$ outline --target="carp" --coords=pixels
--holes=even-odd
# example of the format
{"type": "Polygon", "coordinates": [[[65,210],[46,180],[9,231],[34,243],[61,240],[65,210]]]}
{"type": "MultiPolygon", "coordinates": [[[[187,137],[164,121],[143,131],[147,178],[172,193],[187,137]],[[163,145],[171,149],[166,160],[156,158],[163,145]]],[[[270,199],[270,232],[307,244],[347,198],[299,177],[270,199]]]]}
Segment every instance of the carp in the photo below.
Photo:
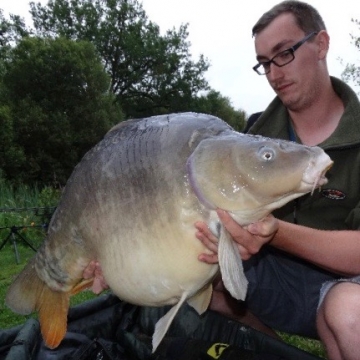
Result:
{"type": "Polygon", "coordinates": [[[34,257],[9,287],[5,302],[15,312],[26,315],[37,310],[44,342],[50,348],[57,347],[66,334],[69,299],[71,295],[91,286],[91,280],[83,280],[83,271],[91,261],[96,260],[101,264],[104,277],[112,292],[124,301],[141,306],[174,305],[156,324],[153,339],[153,352],[157,348],[181,305],[187,301],[200,315],[207,309],[212,295],[212,281],[219,271],[226,287],[235,299],[245,299],[247,283],[239,253],[230,236],[220,223],[216,211],[217,207],[226,210],[242,226],[259,220],[291,200],[311,192],[328,182],[324,174],[333,162],[320,147],[309,147],[292,142],[239,133],[219,118],[205,114],[181,113],[125,121],[112,128],[99,143],[86,153],[69,178],[49,225],[45,240],[34,257]],[[198,255],[210,251],[196,238],[194,224],[197,220],[206,222],[219,238],[219,265],[199,262],[198,255]]]}

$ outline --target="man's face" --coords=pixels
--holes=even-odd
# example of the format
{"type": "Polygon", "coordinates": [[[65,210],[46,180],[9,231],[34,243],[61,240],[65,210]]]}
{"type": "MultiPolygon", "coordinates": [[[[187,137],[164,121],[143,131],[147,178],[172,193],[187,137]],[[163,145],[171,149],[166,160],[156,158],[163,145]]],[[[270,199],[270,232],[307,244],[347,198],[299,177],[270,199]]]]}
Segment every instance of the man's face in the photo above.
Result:
{"type": "MultiPolygon", "coordinates": [[[[266,76],[270,84],[285,106],[292,110],[299,110],[311,100],[316,89],[316,80],[318,59],[317,56],[317,47],[315,42],[307,41],[294,52],[295,58],[292,62],[282,67],[278,67],[273,64],[270,65],[270,71],[266,76]]],[[[271,59],[280,52],[285,50],[293,46],[307,35],[298,27],[292,14],[282,14],[273,21],[255,37],[255,48],[258,62],[266,61],[271,59]]]]}

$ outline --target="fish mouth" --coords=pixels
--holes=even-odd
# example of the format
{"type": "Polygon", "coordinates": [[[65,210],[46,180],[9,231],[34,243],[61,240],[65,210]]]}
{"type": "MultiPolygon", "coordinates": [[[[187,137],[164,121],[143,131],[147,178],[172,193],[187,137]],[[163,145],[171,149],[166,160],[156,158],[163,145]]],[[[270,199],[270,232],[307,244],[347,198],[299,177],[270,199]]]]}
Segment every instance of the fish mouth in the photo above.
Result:
{"type": "Polygon", "coordinates": [[[326,175],[327,171],[332,167],[333,163],[332,160],[331,162],[324,170],[317,173],[313,182],[307,183],[308,185],[312,185],[311,195],[313,195],[315,190],[318,188],[321,189],[321,186],[326,185],[328,182],[328,180],[325,175],[326,175]]]}

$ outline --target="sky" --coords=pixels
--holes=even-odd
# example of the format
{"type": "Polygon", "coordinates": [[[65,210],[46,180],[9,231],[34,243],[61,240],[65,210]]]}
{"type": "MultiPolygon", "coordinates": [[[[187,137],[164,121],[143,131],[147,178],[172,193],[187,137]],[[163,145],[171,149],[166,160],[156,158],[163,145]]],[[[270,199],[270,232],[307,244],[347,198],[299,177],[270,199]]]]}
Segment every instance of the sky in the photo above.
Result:
{"type": "MultiPolygon", "coordinates": [[[[162,34],[173,28],[178,29],[181,24],[188,23],[189,35],[187,39],[191,43],[190,50],[194,61],[198,60],[200,53],[205,56],[211,65],[205,76],[212,88],[228,98],[234,108],[243,110],[249,115],[255,112],[264,110],[273,98],[274,94],[265,77],[257,75],[251,68],[256,64],[254,45],[254,41],[251,35],[251,29],[262,14],[280,1],[278,0],[258,0],[254,1],[226,0],[139,0],[150,20],[159,25],[162,34]]],[[[350,34],[360,37],[360,30],[350,19],[354,18],[360,20],[360,9],[359,0],[330,1],[326,0],[308,0],[307,2],[314,6],[322,16],[330,36],[330,50],[328,54],[328,64],[330,75],[340,77],[347,63],[360,64],[360,53],[352,42],[350,34]]],[[[29,0],[0,0],[0,6],[6,18],[11,13],[24,17],[28,25],[32,25],[29,13],[29,0]]],[[[360,92],[359,87],[353,87],[356,92],[360,92]]],[[[47,0],[40,0],[41,4],[46,4],[47,0]]]]}

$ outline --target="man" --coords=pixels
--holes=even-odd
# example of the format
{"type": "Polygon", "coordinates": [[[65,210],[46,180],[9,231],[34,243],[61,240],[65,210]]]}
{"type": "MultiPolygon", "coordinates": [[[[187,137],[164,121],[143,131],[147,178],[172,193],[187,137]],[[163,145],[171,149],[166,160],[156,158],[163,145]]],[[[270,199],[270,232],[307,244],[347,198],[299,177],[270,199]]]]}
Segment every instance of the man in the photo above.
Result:
{"type": "MultiPolygon", "coordinates": [[[[321,16],[311,5],[298,1],[284,1],[275,6],[261,17],[253,28],[256,55],[258,63],[253,69],[266,77],[277,96],[249,130],[249,132],[271,137],[293,140],[308,145],[318,145],[326,151],[335,163],[328,173],[329,183],[321,192],[301,198],[274,212],[274,217],[270,216],[244,229],[235,223],[227,212],[218,210],[219,218],[237,243],[244,262],[245,273],[249,281],[248,295],[244,304],[236,301],[218,284],[211,303],[211,308],[235,317],[244,322],[264,331],[270,332],[269,328],[311,337],[321,337],[330,359],[360,359],[360,277],[353,277],[360,273],[360,103],[355,93],[343,82],[329,76],[326,59],[329,46],[329,36],[321,16]]],[[[203,223],[197,223],[198,237],[208,248],[213,250],[213,255],[202,254],[198,259],[210,263],[217,262],[217,240],[203,223]]]]}

